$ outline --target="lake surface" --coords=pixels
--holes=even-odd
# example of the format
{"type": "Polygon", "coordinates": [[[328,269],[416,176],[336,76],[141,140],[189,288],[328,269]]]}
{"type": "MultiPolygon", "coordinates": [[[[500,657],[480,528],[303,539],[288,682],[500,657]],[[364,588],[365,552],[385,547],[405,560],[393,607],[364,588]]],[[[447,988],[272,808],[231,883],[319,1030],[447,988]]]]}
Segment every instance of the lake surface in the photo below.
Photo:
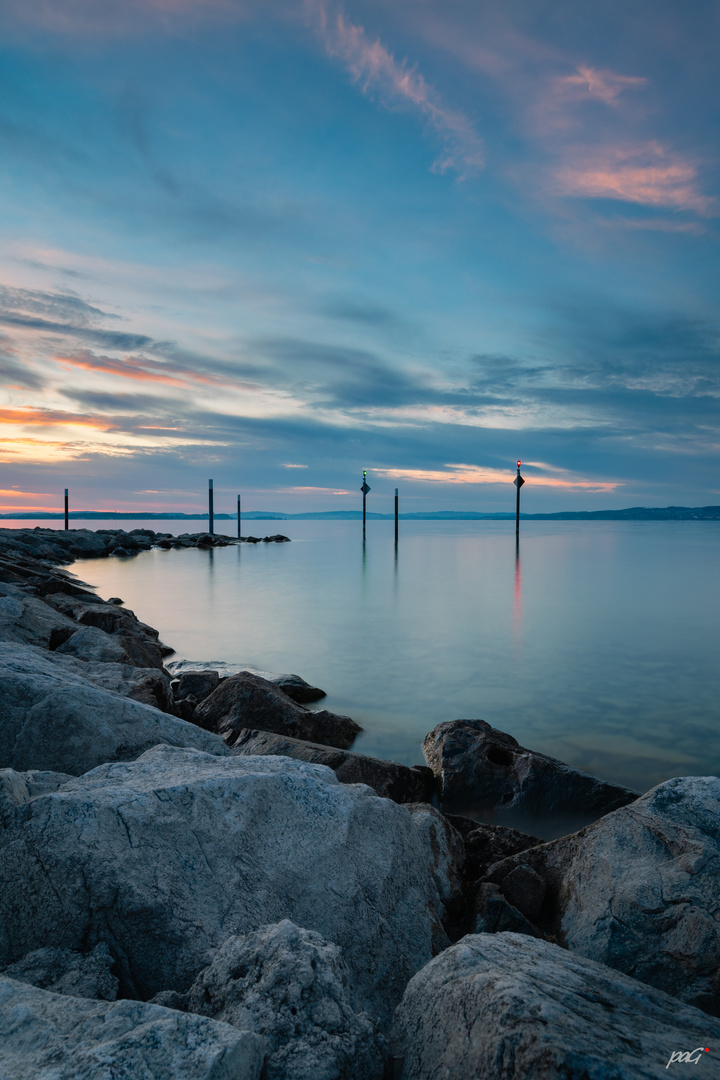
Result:
{"type": "MultiPolygon", "coordinates": [[[[219,660],[270,670],[295,672],[329,692],[320,706],[352,716],[365,729],[354,748],[409,764],[422,763],[421,740],[439,721],[481,717],[525,744],[610,780],[642,790],[675,775],[720,773],[720,621],[718,616],[720,524],[705,522],[525,522],[517,559],[513,522],[401,522],[400,544],[395,552],[392,521],[370,521],[364,549],[358,522],[260,521],[244,525],[260,535],[283,531],[293,543],[248,545],[214,550],[152,551],[128,560],[78,561],[73,570],[106,597],[117,595],[177,650],[174,659],[219,660]]],[[[160,530],[176,533],[202,528],[201,522],[150,522],[160,530]]],[[[234,522],[216,524],[230,533],[234,522]]]]}

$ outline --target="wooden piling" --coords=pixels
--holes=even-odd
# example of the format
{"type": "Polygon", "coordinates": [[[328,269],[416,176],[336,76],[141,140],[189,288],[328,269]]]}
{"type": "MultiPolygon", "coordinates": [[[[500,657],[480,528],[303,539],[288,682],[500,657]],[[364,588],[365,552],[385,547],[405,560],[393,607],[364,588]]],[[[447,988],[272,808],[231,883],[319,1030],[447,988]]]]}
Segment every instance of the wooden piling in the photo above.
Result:
{"type": "Polygon", "coordinates": [[[210,534],[214,534],[214,501],[213,480],[209,479],[208,499],[209,513],[209,526],[208,530],[210,534]]]}

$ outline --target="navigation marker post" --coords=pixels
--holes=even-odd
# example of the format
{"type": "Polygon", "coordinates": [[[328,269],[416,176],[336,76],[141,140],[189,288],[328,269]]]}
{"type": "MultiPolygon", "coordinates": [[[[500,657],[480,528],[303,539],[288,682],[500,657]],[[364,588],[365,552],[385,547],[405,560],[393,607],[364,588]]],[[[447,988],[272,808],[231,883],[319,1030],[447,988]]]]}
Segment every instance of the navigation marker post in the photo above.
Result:
{"type": "Polygon", "coordinates": [[[366,470],[363,470],[363,483],[360,489],[363,495],[363,519],[362,517],[363,525],[363,541],[365,540],[366,532],[366,495],[371,489],[366,480],[366,470]]]}
{"type": "Polygon", "coordinates": [[[513,482],[517,488],[516,495],[516,539],[519,539],[519,524],[520,502],[520,488],[525,482],[520,473],[521,461],[517,460],[517,475],[513,482]]]}
{"type": "Polygon", "coordinates": [[[239,540],[241,537],[241,497],[239,493],[237,496],[237,536],[239,540]]]}
{"type": "Polygon", "coordinates": [[[211,535],[214,533],[214,501],[213,480],[209,479],[208,501],[209,511],[209,528],[208,530],[211,535]]]}
{"type": "Polygon", "coordinates": [[[64,491],[64,527],[66,531],[69,529],[69,497],[68,490],[67,487],[64,491]]]}
{"type": "Polygon", "coordinates": [[[394,535],[396,548],[398,543],[398,508],[399,510],[398,501],[398,488],[395,488],[394,505],[395,516],[394,520],[395,524],[395,531],[394,535]]]}

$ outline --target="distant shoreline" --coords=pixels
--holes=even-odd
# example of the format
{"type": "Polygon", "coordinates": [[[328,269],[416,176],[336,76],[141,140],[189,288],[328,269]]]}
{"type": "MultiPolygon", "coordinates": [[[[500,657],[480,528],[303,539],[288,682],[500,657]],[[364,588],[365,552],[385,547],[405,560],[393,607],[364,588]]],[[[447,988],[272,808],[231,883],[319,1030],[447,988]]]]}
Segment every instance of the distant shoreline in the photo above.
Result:
{"type": "MultiPolygon", "coordinates": [[[[540,514],[520,514],[521,519],[527,521],[672,521],[687,520],[720,521],[720,506],[688,507],[671,506],[663,508],[636,507],[618,510],[574,511],[540,514]]],[[[69,520],[132,520],[151,521],[174,520],[208,520],[208,513],[103,512],[102,511],[70,511],[69,520]]],[[[363,511],[347,511],[308,512],[295,514],[280,512],[248,511],[241,516],[246,520],[361,520],[363,511]]],[[[459,521],[464,520],[486,520],[507,521],[515,519],[514,513],[487,513],[468,511],[438,511],[434,512],[400,513],[399,520],[459,521]]],[[[40,513],[36,512],[0,514],[0,520],[36,521],[63,520],[63,511],[40,513]]],[[[393,520],[395,515],[367,512],[367,520],[393,520]]],[[[214,513],[214,519],[220,521],[237,520],[237,514],[214,513]]]]}

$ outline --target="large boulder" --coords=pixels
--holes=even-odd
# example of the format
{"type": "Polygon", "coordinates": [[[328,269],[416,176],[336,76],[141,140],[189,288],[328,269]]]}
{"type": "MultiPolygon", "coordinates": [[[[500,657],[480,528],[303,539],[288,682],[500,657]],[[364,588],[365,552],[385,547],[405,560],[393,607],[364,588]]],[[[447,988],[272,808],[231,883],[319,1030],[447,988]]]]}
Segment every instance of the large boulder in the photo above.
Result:
{"type": "Polygon", "coordinates": [[[439,892],[451,857],[442,853],[443,831],[363,786],[340,785],[332,771],[322,766],[275,757],[216,757],[193,750],[158,745],[133,763],[103,765],[19,806],[15,818],[0,835],[0,966],[43,946],[84,950],[106,940],[114,956],[122,994],[145,999],[163,990],[186,991],[226,938],[287,918],[341,946],[361,1008],[386,1018],[399,999],[409,978],[449,941],[441,925],[446,910],[439,892]]]}
{"type": "Polygon", "coordinates": [[[300,928],[287,919],[277,924],[263,927],[250,934],[230,937],[195,981],[186,995],[160,994],[156,1000],[216,1019],[264,1036],[266,1057],[262,1080],[336,1080],[340,1077],[351,1077],[355,1080],[382,1080],[384,1044],[369,1016],[353,1009],[347,969],[338,946],[328,942],[318,933],[300,928]]]}
{"type": "Polygon", "coordinates": [[[569,766],[558,760],[522,747],[513,737],[480,720],[457,720],[439,724],[425,737],[422,750],[441,787],[442,806],[447,809],[512,810],[518,819],[558,819],[564,823],[572,820],[576,828],[637,799],[637,792],[611,784],[569,766]]]}
{"type": "Polygon", "coordinates": [[[217,755],[228,752],[222,740],[212,734],[142,703],[92,684],[79,674],[68,670],[61,657],[34,647],[0,642],[0,767],[21,771],[34,769],[68,773],[78,775],[104,762],[131,760],[158,743],[195,747],[217,755]]]}
{"type": "Polygon", "coordinates": [[[430,802],[434,795],[434,778],[431,771],[423,766],[408,767],[391,761],[387,761],[292,738],[272,732],[248,729],[241,731],[232,745],[233,753],[248,755],[281,755],[325,765],[331,768],[342,783],[362,783],[371,787],[377,794],[401,803],[430,802]]]}
{"type": "Polygon", "coordinates": [[[498,886],[508,901],[522,910],[524,898],[538,892],[537,879],[541,879],[545,894],[539,907],[522,911],[543,933],[552,935],[573,951],[631,975],[715,1015],[720,1014],[720,777],[686,777],[667,781],[636,800],[577,833],[525,851],[491,867],[485,879],[498,886]]]}
{"type": "Polygon", "coordinates": [[[432,961],[410,981],[394,1019],[391,1035],[396,1080],[516,1080],[527,1077],[536,1080],[655,1080],[668,1076],[713,1080],[718,1074],[719,1023],[698,1010],[630,978],[554,945],[517,934],[468,936],[432,961]],[[692,1055],[692,1062],[680,1062],[679,1053],[692,1055]]]}
{"type": "Polygon", "coordinates": [[[234,742],[240,731],[245,728],[257,728],[296,738],[345,749],[350,746],[361,729],[351,718],[331,713],[325,710],[310,711],[297,704],[284,692],[266,680],[246,671],[222,681],[217,688],[197,705],[193,719],[195,723],[222,736],[230,743],[234,742]]]}
{"type": "Polygon", "coordinates": [[[200,661],[179,660],[170,662],[167,667],[177,679],[186,674],[209,670],[215,671],[221,679],[247,671],[264,679],[281,689],[297,703],[306,704],[319,700],[326,696],[326,692],[319,688],[310,684],[300,676],[290,673],[278,673],[261,670],[249,665],[228,663],[221,661],[200,661]]]}
{"type": "Polygon", "coordinates": [[[259,1036],[208,1019],[137,1001],[94,1001],[57,994],[0,976],[0,1076],[9,1080],[183,1080],[260,1080],[264,1046],[259,1036]]]}

